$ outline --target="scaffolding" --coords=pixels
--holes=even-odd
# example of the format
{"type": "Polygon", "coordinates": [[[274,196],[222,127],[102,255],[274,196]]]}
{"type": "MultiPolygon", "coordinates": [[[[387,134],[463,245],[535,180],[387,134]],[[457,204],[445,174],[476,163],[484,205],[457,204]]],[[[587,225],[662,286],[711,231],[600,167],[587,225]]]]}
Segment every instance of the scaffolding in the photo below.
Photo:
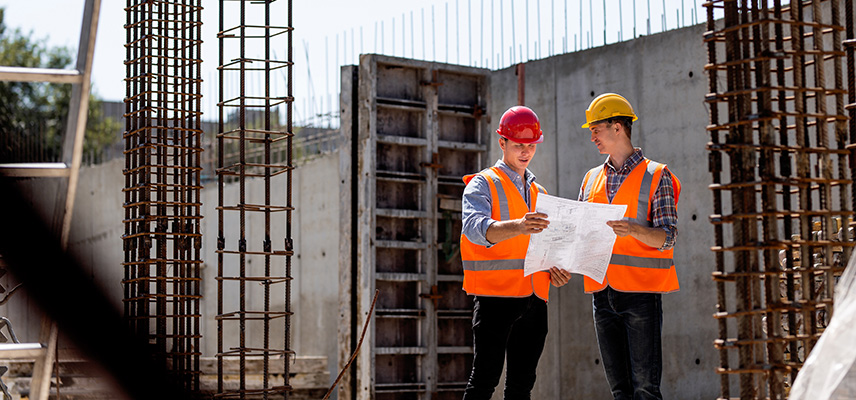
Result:
{"type": "Polygon", "coordinates": [[[269,398],[273,396],[288,398],[292,389],[289,383],[289,370],[293,352],[290,348],[291,292],[293,244],[292,233],[292,120],[292,1],[274,4],[274,0],[221,0],[219,22],[219,122],[217,138],[218,164],[216,171],[218,183],[217,298],[217,360],[218,384],[216,398],[269,398]],[[262,382],[248,382],[248,363],[261,366],[262,382]],[[274,74],[284,73],[286,81],[285,93],[276,93],[282,88],[272,86],[274,74]],[[285,142],[284,159],[272,159],[272,146],[280,147],[285,142]],[[287,61],[274,60],[274,48],[287,48],[287,61]],[[222,82],[239,82],[236,90],[228,90],[222,82]],[[287,19],[285,26],[275,25],[272,16],[287,19]],[[285,130],[280,130],[277,116],[285,114],[285,130]],[[225,183],[237,180],[238,194],[231,191],[234,186],[225,183]],[[239,230],[225,231],[227,226],[239,226],[239,230]],[[263,80],[263,89],[251,84],[263,80]],[[284,238],[274,243],[273,237],[280,235],[284,238]],[[251,226],[263,229],[247,229],[251,226]]]}
{"type": "Polygon", "coordinates": [[[713,176],[713,195],[716,271],[718,340],[721,398],[730,399],[737,388],[740,399],[785,399],[794,378],[832,315],[834,286],[852,252],[853,184],[847,144],[854,142],[853,117],[849,137],[847,123],[845,95],[853,101],[852,50],[848,49],[847,92],[844,86],[844,35],[852,40],[852,0],[844,0],[847,28],[841,24],[842,1],[782,1],[714,0],[706,3],[708,19],[705,37],[708,53],[709,92],[706,99],[710,114],[709,168],[713,176]],[[714,9],[722,9],[725,19],[714,20],[714,9]]]}
{"type": "Polygon", "coordinates": [[[164,1],[128,0],[126,9],[126,55],[125,142],[124,235],[124,314],[136,335],[148,339],[156,362],[173,372],[178,384],[189,390],[199,390],[201,280],[200,276],[202,237],[201,228],[201,120],[201,0],[180,0],[164,1]]]}

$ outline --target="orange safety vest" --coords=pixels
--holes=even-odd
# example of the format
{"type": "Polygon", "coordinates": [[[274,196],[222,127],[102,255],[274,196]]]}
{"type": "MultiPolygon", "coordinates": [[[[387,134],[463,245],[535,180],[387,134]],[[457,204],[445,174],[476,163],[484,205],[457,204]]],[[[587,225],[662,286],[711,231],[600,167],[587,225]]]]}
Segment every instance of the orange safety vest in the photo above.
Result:
{"type": "MultiPolygon", "coordinates": [[[[673,249],[662,251],[647,245],[629,235],[616,239],[605,279],[601,284],[588,277],[584,277],[584,288],[587,293],[601,291],[608,285],[617,291],[630,292],[667,293],[680,290],[673,258],[673,249]]],[[[651,200],[659,184],[662,172],[666,165],[644,158],[631,172],[622,183],[610,204],[624,204],[628,206],[624,216],[643,226],[651,227],[651,200]]],[[[603,164],[588,171],[583,182],[583,201],[599,203],[609,203],[606,188],[606,175],[603,164]]],[[[672,179],[676,204],[680,193],[680,182],[672,173],[672,179]]]]}
{"type": "MultiPolygon", "coordinates": [[[[474,244],[462,234],[460,246],[464,272],[463,289],[470,295],[506,297],[529,297],[533,292],[541,299],[548,301],[550,282],[550,272],[540,271],[524,277],[524,262],[530,239],[530,235],[523,234],[500,242],[490,247],[474,244]]],[[[478,173],[486,178],[491,194],[491,218],[498,221],[504,221],[522,218],[530,210],[517,188],[506,174],[497,167],[491,167],[478,173]]],[[[534,182],[530,187],[531,210],[535,209],[538,192],[546,193],[546,189],[534,182]]],[[[476,174],[463,177],[464,183],[469,183],[476,174]]]]}

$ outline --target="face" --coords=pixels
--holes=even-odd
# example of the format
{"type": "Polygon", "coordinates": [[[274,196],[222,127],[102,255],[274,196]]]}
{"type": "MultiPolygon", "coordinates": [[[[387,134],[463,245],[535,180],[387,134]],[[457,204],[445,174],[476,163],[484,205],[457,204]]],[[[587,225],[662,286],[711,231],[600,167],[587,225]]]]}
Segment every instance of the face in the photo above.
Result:
{"type": "Polygon", "coordinates": [[[620,131],[620,124],[616,123],[609,124],[605,122],[601,122],[599,123],[590,125],[589,129],[591,133],[591,140],[597,147],[601,155],[602,154],[609,154],[618,142],[619,137],[622,133],[620,131]]]}
{"type": "Polygon", "coordinates": [[[506,140],[503,138],[499,139],[500,146],[503,152],[503,161],[510,167],[522,176],[523,172],[528,166],[536,151],[537,145],[533,143],[527,144],[514,142],[510,140],[506,140]]]}

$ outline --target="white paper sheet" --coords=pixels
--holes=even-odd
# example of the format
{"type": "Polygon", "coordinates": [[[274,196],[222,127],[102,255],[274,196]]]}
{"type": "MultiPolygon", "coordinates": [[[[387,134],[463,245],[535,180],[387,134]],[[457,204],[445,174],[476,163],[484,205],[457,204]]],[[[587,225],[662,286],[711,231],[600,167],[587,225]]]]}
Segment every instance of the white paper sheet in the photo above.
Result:
{"type": "Polygon", "coordinates": [[[608,266],[616,236],[606,222],[623,218],[627,206],[582,202],[539,193],[537,200],[536,211],[546,214],[550,223],[548,228],[539,233],[530,235],[530,242],[524,265],[524,276],[556,266],[570,272],[585,275],[599,282],[603,282],[608,266]]]}

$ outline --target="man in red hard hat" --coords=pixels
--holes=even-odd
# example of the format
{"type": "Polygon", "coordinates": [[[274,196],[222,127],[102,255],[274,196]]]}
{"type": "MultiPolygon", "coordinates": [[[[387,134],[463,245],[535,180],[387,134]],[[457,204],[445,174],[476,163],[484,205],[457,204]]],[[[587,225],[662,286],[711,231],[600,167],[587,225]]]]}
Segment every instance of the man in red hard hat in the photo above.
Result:
{"type": "Polygon", "coordinates": [[[538,194],[546,192],[527,168],[536,153],[537,144],[543,142],[543,135],[537,115],[527,107],[515,106],[505,112],[500,121],[498,142],[504,156],[494,166],[463,178],[466,185],[463,197],[461,248],[464,273],[463,290],[475,296],[473,321],[474,349],[473,367],[464,396],[465,400],[489,399],[499,381],[505,359],[507,363],[504,399],[529,399],[536,377],[535,371],[543,349],[548,327],[546,304],[551,283],[558,288],[570,280],[570,273],[556,267],[524,277],[523,268],[530,235],[540,233],[549,226],[546,214],[534,212],[538,194]]]}

